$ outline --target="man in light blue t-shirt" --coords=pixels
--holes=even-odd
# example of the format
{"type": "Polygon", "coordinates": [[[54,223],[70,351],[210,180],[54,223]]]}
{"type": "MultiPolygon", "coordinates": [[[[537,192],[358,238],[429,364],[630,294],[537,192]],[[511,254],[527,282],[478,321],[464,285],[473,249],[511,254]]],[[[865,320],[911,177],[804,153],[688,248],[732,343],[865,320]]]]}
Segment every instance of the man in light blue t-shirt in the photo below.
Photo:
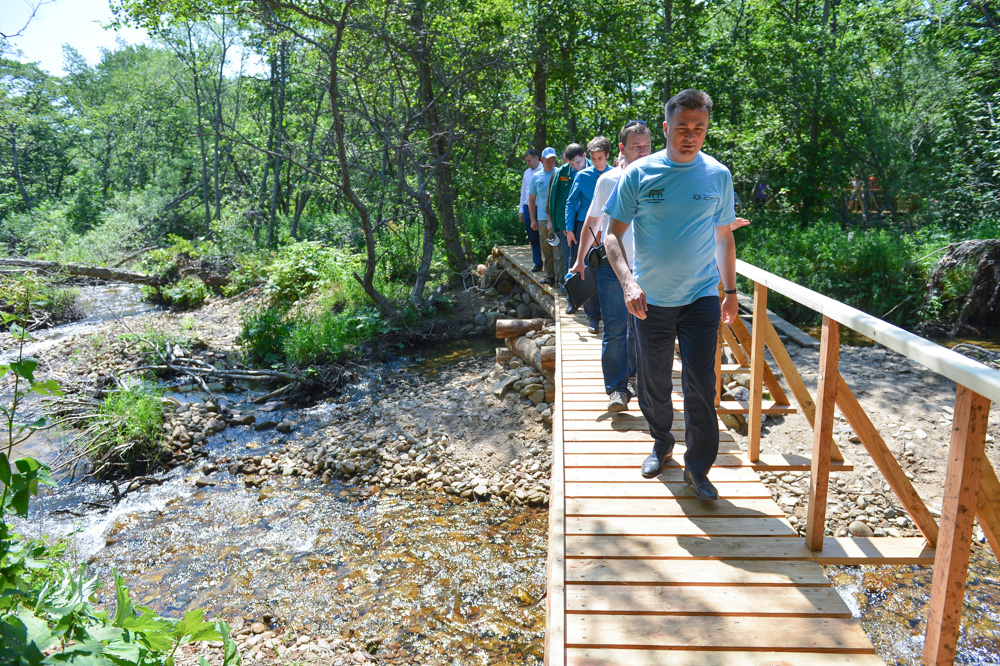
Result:
{"type": "MultiPolygon", "coordinates": [[[[556,151],[551,147],[546,147],[541,154],[541,168],[536,169],[530,181],[528,192],[530,223],[531,228],[540,231],[547,226],[539,223],[548,221],[548,216],[546,212],[548,194],[551,180],[555,172],[556,151]]],[[[542,247],[549,283],[553,283],[557,275],[551,253],[551,248],[542,247]]]]}
{"type": "Polygon", "coordinates": [[[679,339],[686,428],[685,479],[700,499],[718,499],[718,494],[707,475],[718,454],[719,441],[715,403],[715,358],[720,312],[717,288],[721,274],[725,295],[721,308],[722,322],[731,323],[737,315],[735,245],[730,225],[735,221],[732,178],[728,168],[701,151],[709,124],[712,99],[702,91],[689,89],[677,94],[666,103],[664,127],[667,149],[628,165],[604,209],[611,218],[606,243],[607,256],[622,284],[627,310],[636,317],[639,405],[654,441],[652,454],[642,462],[641,473],[646,479],[659,475],[663,464],[672,457],[673,444],[672,369],[675,341],[679,339]],[[634,225],[634,276],[626,260],[621,239],[630,225],[634,225]]]}

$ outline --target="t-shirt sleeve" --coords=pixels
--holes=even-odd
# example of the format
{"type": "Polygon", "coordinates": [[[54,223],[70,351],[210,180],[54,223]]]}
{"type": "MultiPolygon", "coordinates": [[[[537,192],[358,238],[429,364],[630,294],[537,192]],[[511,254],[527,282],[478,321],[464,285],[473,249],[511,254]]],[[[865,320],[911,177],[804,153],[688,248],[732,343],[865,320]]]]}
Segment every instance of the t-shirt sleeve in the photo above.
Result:
{"type": "Polygon", "coordinates": [[[630,225],[638,210],[638,194],[639,172],[634,169],[628,169],[618,180],[603,210],[612,218],[630,225]]]}
{"type": "Polygon", "coordinates": [[[596,185],[594,194],[587,212],[587,217],[602,217],[604,213],[603,210],[604,205],[607,201],[611,190],[617,181],[613,178],[601,176],[596,185]]]}
{"type": "Polygon", "coordinates": [[[734,190],[731,173],[727,169],[721,175],[719,206],[716,211],[714,219],[715,226],[727,226],[736,220],[734,201],[734,190]]]}

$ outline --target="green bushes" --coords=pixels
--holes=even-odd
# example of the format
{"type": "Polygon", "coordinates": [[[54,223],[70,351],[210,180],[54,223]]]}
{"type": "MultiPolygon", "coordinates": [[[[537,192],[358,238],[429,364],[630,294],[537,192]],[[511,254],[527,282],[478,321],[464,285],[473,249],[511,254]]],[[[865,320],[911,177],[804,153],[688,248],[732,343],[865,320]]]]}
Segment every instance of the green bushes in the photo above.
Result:
{"type": "Polygon", "coordinates": [[[465,228],[467,240],[474,260],[484,260],[489,254],[494,246],[511,245],[519,245],[527,242],[526,233],[515,209],[509,206],[505,207],[494,204],[478,204],[467,209],[462,216],[465,228]]]}
{"type": "Polygon", "coordinates": [[[241,337],[244,353],[250,361],[269,365],[285,362],[301,367],[335,360],[355,350],[368,339],[390,332],[393,328],[369,302],[368,298],[352,274],[363,271],[363,258],[340,249],[326,247],[316,242],[299,242],[286,246],[274,254],[270,264],[259,269],[266,280],[263,288],[264,304],[243,313],[241,337]]]}
{"type": "Polygon", "coordinates": [[[17,315],[35,325],[48,325],[72,319],[75,313],[75,301],[78,290],[54,284],[48,278],[29,272],[15,275],[0,275],[0,308],[5,304],[17,315]]]}
{"type": "MultiPolygon", "coordinates": [[[[921,229],[911,236],[897,229],[843,230],[836,222],[818,221],[802,230],[792,218],[755,216],[751,225],[736,232],[738,257],[750,263],[876,316],[907,326],[945,316],[945,312],[934,312],[924,309],[924,285],[940,251],[950,242],[978,237],[989,237],[1000,232],[1000,223],[984,222],[965,230],[947,230],[934,226],[921,229]]],[[[791,319],[803,323],[816,323],[818,315],[807,308],[775,294],[771,302],[772,307],[791,319]]],[[[966,294],[968,285],[960,284],[963,276],[957,271],[951,282],[951,289],[966,294]]]]}
{"type": "Polygon", "coordinates": [[[164,302],[169,305],[187,309],[197,308],[203,304],[211,294],[210,290],[201,279],[194,275],[187,275],[176,282],[160,288],[160,294],[164,302]]]}

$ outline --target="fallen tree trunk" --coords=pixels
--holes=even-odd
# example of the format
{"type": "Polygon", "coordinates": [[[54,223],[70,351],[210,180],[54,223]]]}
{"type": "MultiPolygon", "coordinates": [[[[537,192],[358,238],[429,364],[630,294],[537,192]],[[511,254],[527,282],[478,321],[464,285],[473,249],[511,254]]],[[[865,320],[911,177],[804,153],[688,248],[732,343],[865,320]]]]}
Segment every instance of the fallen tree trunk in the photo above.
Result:
{"type": "Polygon", "coordinates": [[[540,372],[550,381],[554,381],[555,357],[555,346],[538,347],[533,340],[524,337],[506,338],[506,344],[509,349],[526,363],[540,372]]]}
{"type": "Polygon", "coordinates": [[[498,319],[496,323],[496,336],[501,339],[521,337],[530,331],[537,331],[542,330],[546,324],[547,320],[539,318],[533,319],[498,319]]]}
{"type": "Polygon", "coordinates": [[[164,277],[100,266],[88,266],[81,264],[10,258],[0,258],[0,266],[9,266],[42,271],[58,272],[107,280],[154,286],[162,285],[166,281],[164,277]]]}

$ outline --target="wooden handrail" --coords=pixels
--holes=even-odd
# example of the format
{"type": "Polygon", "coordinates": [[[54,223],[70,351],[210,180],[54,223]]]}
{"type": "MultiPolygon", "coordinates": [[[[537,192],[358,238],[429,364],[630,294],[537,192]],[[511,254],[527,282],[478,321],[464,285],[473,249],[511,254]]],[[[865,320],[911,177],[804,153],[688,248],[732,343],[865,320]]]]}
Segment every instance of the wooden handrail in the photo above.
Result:
{"type": "Polygon", "coordinates": [[[995,402],[1000,404],[1000,373],[966,357],[859,310],[742,261],[737,259],[737,272],[756,283],[763,285],[897,352],[939,374],[995,402]]]}
{"type": "MultiPolygon", "coordinates": [[[[849,306],[742,261],[737,261],[737,273],[755,282],[750,414],[759,414],[764,375],[763,350],[766,342],[814,431],[814,440],[806,535],[807,546],[814,551],[822,548],[831,457],[839,455],[832,437],[833,407],[837,404],[930,545],[937,546],[923,665],[953,664],[961,620],[962,605],[969,561],[973,520],[978,517],[993,551],[1000,556],[1000,480],[983,450],[990,402],[1000,402],[1000,372],[849,306]],[[837,359],[841,324],[958,383],[941,522],[937,524],[839,372],[837,359]],[[769,288],[823,315],[823,328],[817,396],[813,402],[765,314],[769,288]]],[[[759,420],[748,423],[748,455],[759,455],[759,420]]]]}

